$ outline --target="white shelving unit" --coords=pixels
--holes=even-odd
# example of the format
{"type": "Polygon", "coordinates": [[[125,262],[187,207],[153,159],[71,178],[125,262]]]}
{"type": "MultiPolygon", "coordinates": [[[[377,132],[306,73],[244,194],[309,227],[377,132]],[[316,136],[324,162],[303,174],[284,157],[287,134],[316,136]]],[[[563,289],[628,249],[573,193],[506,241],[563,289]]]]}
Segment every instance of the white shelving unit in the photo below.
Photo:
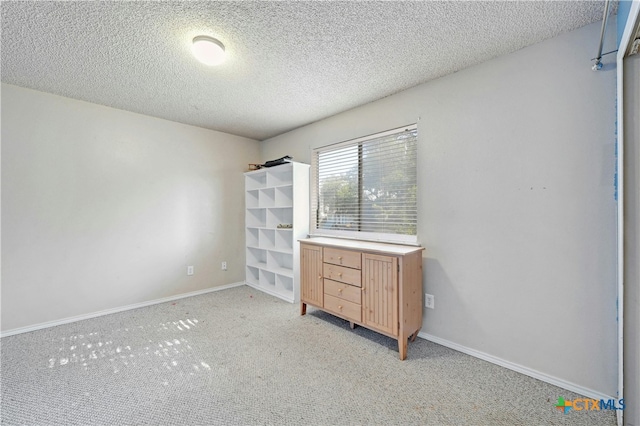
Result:
{"type": "Polygon", "coordinates": [[[294,243],[299,239],[307,237],[309,229],[309,165],[294,162],[245,173],[246,241],[246,284],[292,303],[300,300],[299,244],[294,243]]]}

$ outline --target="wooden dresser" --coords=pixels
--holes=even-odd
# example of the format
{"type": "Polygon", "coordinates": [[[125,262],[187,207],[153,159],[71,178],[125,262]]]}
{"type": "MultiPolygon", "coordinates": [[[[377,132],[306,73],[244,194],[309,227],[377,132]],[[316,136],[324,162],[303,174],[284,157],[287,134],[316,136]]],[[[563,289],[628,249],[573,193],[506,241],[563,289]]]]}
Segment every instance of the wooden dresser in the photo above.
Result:
{"type": "Polygon", "coordinates": [[[352,329],[357,324],[398,340],[400,360],[406,359],[407,339],[414,341],[422,325],[422,247],[410,246],[318,237],[300,240],[301,315],[305,315],[307,305],[314,306],[349,321],[352,329]]]}

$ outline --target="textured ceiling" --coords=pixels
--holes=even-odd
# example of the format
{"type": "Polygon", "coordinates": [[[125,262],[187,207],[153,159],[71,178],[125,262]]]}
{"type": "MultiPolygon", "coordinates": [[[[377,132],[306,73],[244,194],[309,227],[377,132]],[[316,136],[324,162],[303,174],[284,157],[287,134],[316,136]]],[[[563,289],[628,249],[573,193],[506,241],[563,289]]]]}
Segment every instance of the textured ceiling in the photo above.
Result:
{"type": "MultiPolygon", "coordinates": [[[[2,1],[1,77],[3,82],[157,117],[262,140],[526,46],[602,19],[604,1],[462,2],[458,1],[416,2],[220,2],[206,1],[162,2],[20,2],[2,1]],[[222,66],[210,68],[197,62],[190,53],[190,39],[201,34],[214,36],[225,43],[229,57],[222,66]]],[[[593,40],[594,55],[599,40],[593,40]]]]}

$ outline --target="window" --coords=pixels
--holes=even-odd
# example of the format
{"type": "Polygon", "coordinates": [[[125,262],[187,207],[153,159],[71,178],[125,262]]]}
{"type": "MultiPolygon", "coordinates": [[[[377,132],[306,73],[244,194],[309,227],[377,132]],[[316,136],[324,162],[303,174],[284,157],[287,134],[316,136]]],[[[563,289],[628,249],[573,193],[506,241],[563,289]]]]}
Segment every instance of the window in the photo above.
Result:
{"type": "Polygon", "coordinates": [[[311,218],[312,233],[316,235],[330,235],[370,240],[411,243],[416,243],[417,213],[416,191],[417,187],[417,125],[413,125],[361,138],[316,149],[313,153],[312,175],[313,179],[311,218]]]}

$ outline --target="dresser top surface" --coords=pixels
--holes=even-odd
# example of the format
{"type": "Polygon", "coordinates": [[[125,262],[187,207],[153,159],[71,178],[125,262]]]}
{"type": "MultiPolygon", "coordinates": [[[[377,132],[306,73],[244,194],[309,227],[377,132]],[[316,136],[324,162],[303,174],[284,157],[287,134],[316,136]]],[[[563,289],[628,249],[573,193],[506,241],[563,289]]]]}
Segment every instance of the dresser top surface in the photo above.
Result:
{"type": "Polygon", "coordinates": [[[400,255],[404,255],[424,250],[424,247],[393,244],[336,238],[322,237],[311,237],[313,238],[299,239],[300,243],[316,245],[327,247],[332,247],[346,249],[358,250],[377,253],[400,255]]]}

